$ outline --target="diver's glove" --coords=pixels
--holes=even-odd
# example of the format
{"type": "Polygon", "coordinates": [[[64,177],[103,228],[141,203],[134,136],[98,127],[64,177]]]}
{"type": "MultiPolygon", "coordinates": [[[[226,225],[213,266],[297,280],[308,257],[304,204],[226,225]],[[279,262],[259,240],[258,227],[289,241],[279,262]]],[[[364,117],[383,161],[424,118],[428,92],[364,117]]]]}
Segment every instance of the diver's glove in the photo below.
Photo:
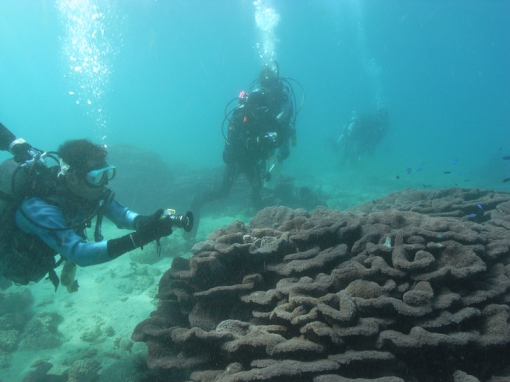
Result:
{"type": "Polygon", "coordinates": [[[15,163],[23,163],[28,161],[34,158],[37,153],[35,149],[28,143],[22,139],[17,139],[11,143],[9,147],[9,151],[13,154],[15,163]]]}
{"type": "Polygon", "coordinates": [[[137,238],[140,242],[139,246],[142,246],[150,242],[165,236],[169,236],[172,232],[173,223],[168,215],[166,216],[163,209],[158,209],[152,216],[144,216],[140,215],[135,218],[134,222],[136,229],[137,238]]]}
{"type": "Polygon", "coordinates": [[[8,130],[1,122],[0,125],[0,151],[9,151],[13,156],[14,161],[19,164],[25,163],[35,158],[38,158],[38,162],[44,166],[45,162],[42,156],[43,153],[33,147],[23,139],[21,138],[16,139],[13,133],[8,130]]]}
{"type": "Polygon", "coordinates": [[[164,236],[169,236],[172,232],[173,223],[169,216],[164,216],[164,209],[158,209],[153,215],[147,216],[140,215],[135,218],[134,223],[137,230],[134,232],[117,239],[107,240],[107,250],[108,254],[112,259],[118,257],[123,254],[137,248],[142,247],[147,244],[164,236]]]}

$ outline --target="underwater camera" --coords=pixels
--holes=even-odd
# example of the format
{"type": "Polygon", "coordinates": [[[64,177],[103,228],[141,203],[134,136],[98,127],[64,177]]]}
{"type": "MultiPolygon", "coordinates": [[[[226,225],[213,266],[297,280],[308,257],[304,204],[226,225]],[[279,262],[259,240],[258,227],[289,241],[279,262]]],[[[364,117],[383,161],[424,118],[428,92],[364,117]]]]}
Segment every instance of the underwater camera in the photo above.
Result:
{"type": "Polygon", "coordinates": [[[192,212],[188,211],[184,214],[180,215],[176,215],[175,210],[167,209],[164,213],[164,217],[168,216],[172,223],[172,226],[184,229],[185,232],[190,232],[192,229],[194,220],[192,212]]]}
{"type": "Polygon", "coordinates": [[[270,148],[277,148],[278,146],[278,137],[276,132],[269,132],[261,136],[257,137],[257,143],[261,144],[263,147],[270,148]]]}

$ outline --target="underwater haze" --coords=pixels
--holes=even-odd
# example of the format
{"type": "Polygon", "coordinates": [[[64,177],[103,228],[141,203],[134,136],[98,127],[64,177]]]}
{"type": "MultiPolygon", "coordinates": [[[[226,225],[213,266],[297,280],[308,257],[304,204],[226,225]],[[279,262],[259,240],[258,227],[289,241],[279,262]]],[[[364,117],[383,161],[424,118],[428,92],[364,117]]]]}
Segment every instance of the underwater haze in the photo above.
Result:
{"type": "MultiPolygon", "coordinates": [[[[461,186],[509,189],[502,180],[510,176],[509,162],[501,159],[510,153],[510,3],[506,1],[341,1],[325,0],[303,1],[279,0],[254,2],[246,0],[199,1],[109,0],[3,0],[0,4],[0,121],[18,136],[45,150],[54,150],[66,139],[86,137],[105,144],[128,143],[155,151],[167,162],[199,167],[222,166],[223,139],[221,131],[225,105],[248,87],[264,63],[276,59],[282,76],[296,79],[303,87],[306,101],[297,118],[298,143],[282,170],[297,178],[328,173],[340,179],[350,173],[354,179],[380,180],[388,190],[430,185],[434,187],[461,186]],[[372,112],[381,105],[388,109],[392,127],[372,157],[361,158],[358,168],[339,168],[339,156],[327,143],[341,135],[340,130],[354,113],[372,112]]],[[[294,87],[300,103],[302,89],[294,87]]]]}
{"type": "MultiPolygon", "coordinates": [[[[143,214],[160,207],[189,208],[193,193],[204,185],[203,174],[222,175],[224,139],[222,129],[226,106],[232,107],[241,91],[248,91],[264,65],[277,62],[280,76],[292,84],[299,110],[296,123],[297,143],[283,164],[282,173],[293,182],[295,199],[300,199],[299,190],[311,197],[314,210],[319,200],[329,208],[342,210],[404,188],[424,190],[429,197],[439,188],[456,187],[510,191],[510,1],[500,0],[133,0],[0,0],[0,122],[15,134],[41,150],[55,151],[65,140],[87,138],[111,147],[110,156],[114,160],[114,145],[137,146],[121,152],[125,176],[122,184],[121,163],[110,162],[119,170],[110,187],[131,198],[126,205],[143,214]],[[382,108],[389,112],[389,129],[372,153],[364,153],[345,164],[336,144],[352,117],[382,108]],[[148,181],[141,195],[136,188],[148,181]]],[[[16,381],[51,361],[54,375],[65,376],[73,361],[96,357],[104,368],[121,356],[146,352],[145,344],[130,341],[133,328],[154,310],[160,276],[169,269],[175,256],[190,257],[193,244],[178,231],[162,242],[167,254],[157,258],[155,250],[138,251],[107,264],[79,269],[81,293],[69,295],[63,287],[56,293],[47,279],[26,288],[10,287],[13,313],[19,308],[18,292],[37,316],[64,335],[56,344],[24,344],[0,350],[0,381],[16,381]]],[[[238,207],[239,188],[235,188],[218,208],[204,208],[197,239],[204,241],[213,230],[239,220],[248,223],[255,213],[238,207]]],[[[107,221],[104,234],[111,239],[122,234],[107,221]]],[[[105,372],[102,381],[128,381],[127,377],[112,378],[105,372]]],[[[0,162],[11,155],[0,152],[0,162]]]]}

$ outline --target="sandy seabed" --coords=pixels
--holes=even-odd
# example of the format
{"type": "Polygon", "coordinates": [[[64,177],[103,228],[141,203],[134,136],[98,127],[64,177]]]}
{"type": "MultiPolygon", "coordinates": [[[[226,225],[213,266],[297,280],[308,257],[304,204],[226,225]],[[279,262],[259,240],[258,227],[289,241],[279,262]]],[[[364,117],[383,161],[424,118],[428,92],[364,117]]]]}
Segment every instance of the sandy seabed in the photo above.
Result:
{"type": "MultiPolygon", "coordinates": [[[[40,315],[55,314],[61,317],[54,337],[61,341],[61,346],[37,350],[18,350],[3,354],[5,368],[0,369],[0,382],[22,381],[31,370],[43,361],[53,365],[48,374],[63,375],[77,360],[92,359],[100,363],[99,373],[121,359],[140,353],[145,356],[146,344],[131,341],[131,335],[136,325],[148,317],[155,308],[159,278],[171,265],[170,250],[178,243],[178,248],[189,246],[182,237],[182,232],[179,230],[167,239],[162,239],[162,245],[166,250],[158,261],[155,245],[151,244],[145,247],[142,253],[138,250],[107,263],[78,269],[76,275],[80,287],[77,293],[70,293],[61,285],[56,292],[49,279],[24,287],[12,286],[8,289],[9,293],[20,288],[27,288],[33,297],[33,303],[29,314],[34,318],[40,315]],[[149,259],[153,257],[154,264],[142,264],[132,260],[141,255],[149,259]]],[[[205,235],[216,227],[229,224],[233,218],[212,219],[204,216],[197,239],[205,239],[205,235]]],[[[106,238],[120,237],[124,232],[105,221],[103,229],[106,238]]],[[[57,268],[58,275],[62,268],[57,268]]],[[[186,255],[181,252],[177,255],[186,255]]]]}

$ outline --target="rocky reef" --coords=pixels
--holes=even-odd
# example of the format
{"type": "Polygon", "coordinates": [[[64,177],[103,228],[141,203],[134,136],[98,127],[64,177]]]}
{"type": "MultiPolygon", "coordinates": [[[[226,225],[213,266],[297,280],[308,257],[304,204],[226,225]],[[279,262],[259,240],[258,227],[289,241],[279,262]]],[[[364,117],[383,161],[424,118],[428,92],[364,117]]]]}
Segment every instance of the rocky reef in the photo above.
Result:
{"type": "MultiPolygon", "coordinates": [[[[184,213],[190,206],[192,196],[196,193],[204,192],[219,187],[223,178],[224,166],[200,169],[193,169],[185,164],[167,164],[157,153],[135,146],[127,145],[112,145],[108,151],[108,161],[117,167],[117,173],[110,186],[116,193],[116,199],[138,213],[150,214],[159,208],[174,208],[180,213],[184,213]]],[[[324,204],[328,196],[322,194],[320,187],[315,187],[304,185],[296,185],[292,178],[283,174],[278,185],[274,190],[264,189],[262,196],[264,206],[268,206],[281,204],[294,208],[300,207],[312,211],[318,204],[324,204]]],[[[204,213],[223,213],[230,210],[241,211],[252,207],[250,196],[251,186],[248,180],[244,177],[240,177],[233,187],[228,199],[220,199],[207,204],[204,208],[204,213]]]]}
{"type": "Polygon", "coordinates": [[[247,226],[239,221],[211,233],[208,240],[195,244],[192,258],[177,258],[160,280],[157,310],[135,328],[132,339],[145,342],[148,348],[147,365],[154,380],[210,382],[245,381],[303,381],[326,382],[355,381],[499,381],[497,375],[505,375],[510,356],[510,194],[485,190],[452,188],[433,191],[404,190],[344,212],[319,207],[312,212],[284,207],[268,207],[258,213],[247,226]]]}

